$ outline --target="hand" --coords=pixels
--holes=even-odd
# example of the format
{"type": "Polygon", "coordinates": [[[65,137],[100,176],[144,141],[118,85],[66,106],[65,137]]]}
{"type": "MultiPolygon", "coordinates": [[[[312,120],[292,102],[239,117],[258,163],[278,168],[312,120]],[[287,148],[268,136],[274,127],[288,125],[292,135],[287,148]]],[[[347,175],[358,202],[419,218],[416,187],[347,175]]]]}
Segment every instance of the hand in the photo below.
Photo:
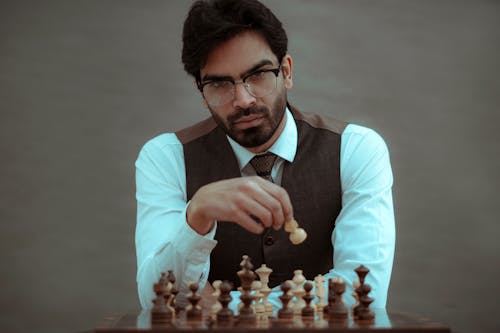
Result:
{"type": "Polygon", "coordinates": [[[254,233],[260,233],[267,227],[273,227],[276,231],[282,226],[284,222],[293,219],[293,211],[290,199],[287,192],[281,187],[258,176],[243,177],[224,180],[208,184],[199,189],[192,198],[186,214],[188,223],[194,230],[203,235],[208,233],[212,228],[215,221],[230,221],[238,224],[247,230],[254,233]]]}

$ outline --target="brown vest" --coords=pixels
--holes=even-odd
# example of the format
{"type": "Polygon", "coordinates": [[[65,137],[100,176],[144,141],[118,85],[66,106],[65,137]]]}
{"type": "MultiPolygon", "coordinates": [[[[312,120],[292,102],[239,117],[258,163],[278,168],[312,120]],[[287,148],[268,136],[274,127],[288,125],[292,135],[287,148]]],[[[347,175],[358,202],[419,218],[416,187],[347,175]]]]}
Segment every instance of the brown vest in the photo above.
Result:
{"type": "MultiPolygon", "coordinates": [[[[218,242],[211,254],[211,263],[209,281],[220,280],[230,280],[236,286],[241,285],[236,273],[240,269],[241,255],[249,255],[256,269],[264,263],[273,270],[269,285],[273,287],[286,280],[293,279],[293,270],[302,269],[306,279],[312,279],[318,274],[323,274],[333,268],[333,250],[331,239],[336,220],[341,208],[340,161],[341,136],[346,124],[326,117],[302,113],[290,106],[298,131],[298,148],[293,164],[285,161],[281,185],[289,194],[294,210],[294,216],[302,228],[306,230],[308,237],[301,245],[293,245],[288,238],[288,234],[282,229],[276,231],[270,228],[260,235],[253,234],[234,223],[218,222],[215,238],[218,242]]],[[[208,183],[241,176],[237,160],[224,132],[210,118],[176,133],[183,146],[186,171],[187,199],[189,200],[200,187],[208,183]]]]}

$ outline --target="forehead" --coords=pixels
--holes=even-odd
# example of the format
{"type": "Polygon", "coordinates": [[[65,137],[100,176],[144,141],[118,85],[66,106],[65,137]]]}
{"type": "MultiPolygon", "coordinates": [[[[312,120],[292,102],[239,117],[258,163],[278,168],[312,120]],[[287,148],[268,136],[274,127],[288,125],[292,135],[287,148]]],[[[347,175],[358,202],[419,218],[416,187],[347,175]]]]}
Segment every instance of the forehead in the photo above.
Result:
{"type": "Polygon", "coordinates": [[[276,56],[272,51],[267,42],[259,33],[252,31],[247,31],[239,34],[227,41],[216,47],[209,55],[205,66],[199,71],[202,78],[207,75],[211,75],[230,76],[236,78],[245,73],[256,64],[265,60],[270,60],[273,64],[278,65],[278,60],[276,56]]]}

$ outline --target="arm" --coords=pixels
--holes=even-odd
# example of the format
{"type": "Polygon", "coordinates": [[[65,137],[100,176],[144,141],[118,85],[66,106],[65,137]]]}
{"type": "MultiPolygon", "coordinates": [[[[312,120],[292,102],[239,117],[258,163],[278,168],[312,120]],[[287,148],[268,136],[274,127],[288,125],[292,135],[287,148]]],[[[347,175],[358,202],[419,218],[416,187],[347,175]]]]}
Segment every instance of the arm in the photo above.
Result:
{"type": "Polygon", "coordinates": [[[363,263],[370,271],[365,282],[371,285],[372,290],[369,296],[375,299],[373,306],[384,308],[386,303],[394,256],[395,240],[395,226],[392,197],[392,189],[393,180],[388,150],[384,141],[377,133],[366,128],[354,125],[349,125],[342,136],[341,163],[342,209],[336,221],[336,225],[332,237],[332,242],[334,246],[334,268],[324,277],[328,278],[339,277],[343,278],[347,286],[345,297],[347,303],[351,304],[355,301],[351,296],[353,291],[352,284],[357,278],[354,269],[363,263]]]}
{"type": "Polygon", "coordinates": [[[185,171],[182,146],[173,134],[165,134],[150,141],[143,147],[136,162],[136,193],[137,203],[136,248],[138,270],[137,275],[138,292],[142,308],[146,309],[151,308],[154,295],[152,288],[162,271],[173,270],[176,277],[176,284],[180,291],[178,300],[182,302],[182,295],[186,294],[188,290],[187,286],[190,281],[200,282],[200,290],[205,286],[210,263],[209,256],[216,243],[213,239],[215,228],[205,236],[200,235],[189,227],[186,221],[186,210],[188,205],[186,201],[185,176],[185,171]]]}

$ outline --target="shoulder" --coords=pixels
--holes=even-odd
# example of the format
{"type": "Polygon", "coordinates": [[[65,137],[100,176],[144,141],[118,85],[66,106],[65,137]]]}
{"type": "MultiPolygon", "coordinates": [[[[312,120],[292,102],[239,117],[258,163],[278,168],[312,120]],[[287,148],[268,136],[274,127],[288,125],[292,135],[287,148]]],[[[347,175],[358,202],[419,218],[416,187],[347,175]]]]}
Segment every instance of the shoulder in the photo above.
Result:
{"type": "Polygon", "coordinates": [[[136,165],[139,165],[144,163],[151,164],[162,164],[171,163],[176,160],[182,159],[183,153],[183,146],[174,133],[163,133],[147,141],[141,149],[137,158],[136,165]]]}
{"type": "Polygon", "coordinates": [[[379,150],[387,151],[387,146],[384,140],[381,135],[374,130],[370,128],[354,124],[348,124],[342,134],[342,144],[345,150],[350,151],[359,150],[367,152],[379,150]]]}
{"type": "Polygon", "coordinates": [[[345,122],[329,116],[314,113],[306,112],[302,112],[298,110],[292,106],[289,106],[294,118],[298,122],[303,122],[314,128],[326,130],[338,134],[342,134],[348,124],[345,122]]]}
{"type": "Polygon", "coordinates": [[[197,123],[193,125],[175,132],[175,135],[182,144],[185,144],[195,140],[200,137],[204,136],[212,131],[217,128],[217,124],[215,122],[212,117],[210,117],[197,123]]]}
{"type": "Polygon", "coordinates": [[[178,139],[175,133],[164,133],[150,139],[146,142],[142,148],[142,150],[152,151],[157,150],[166,150],[174,148],[177,146],[181,145],[181,143],[178,139]]]}

